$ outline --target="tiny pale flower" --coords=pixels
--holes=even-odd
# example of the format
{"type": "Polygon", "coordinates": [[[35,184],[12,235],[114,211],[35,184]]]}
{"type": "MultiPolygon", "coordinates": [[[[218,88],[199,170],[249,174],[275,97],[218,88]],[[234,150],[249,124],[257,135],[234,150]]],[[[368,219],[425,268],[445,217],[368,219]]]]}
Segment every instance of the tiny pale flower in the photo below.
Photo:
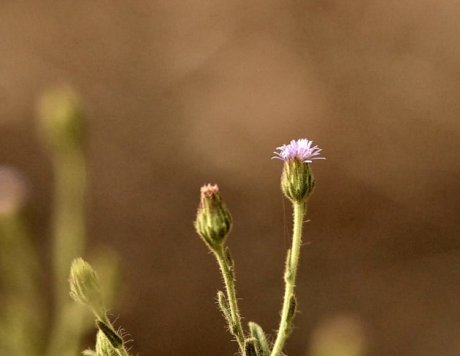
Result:
{"type": "Polygon", "coordinates": [[[291,140],[290,144],[280,146],[275,149],[280,152],[274,152],[275,156],[272,157],[272,159],[278,159],[286,161],[295,159],[296,158],[302,162],[307,163],[312,163],[312,160],[321,159],[326,159],[319,156],[322,150],[317,145],[313,146],[313,141],[306,139],[299,139],[297,140],[291,140]]]}
{"type": "Polygon", "coordinates": [[[311,171],[310,164],[314,160],[326,158],[320,156],[321,149],[317,145],[313,146],[313,141],[306,139],[293,140],[288,144],[276,148],[274,159],[279,159],[284,161],[284,165],[281,180],[281,188],[286,197],[293,202],[304,202],[312,192],[315,185],[315,181],[311,171]]]}

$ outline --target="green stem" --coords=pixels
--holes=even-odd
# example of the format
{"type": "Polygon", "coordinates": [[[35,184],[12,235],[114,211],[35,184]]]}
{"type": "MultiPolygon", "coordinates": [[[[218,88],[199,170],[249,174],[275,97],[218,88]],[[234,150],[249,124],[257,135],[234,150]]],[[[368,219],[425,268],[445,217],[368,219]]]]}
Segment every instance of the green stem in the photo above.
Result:
{"type": "Polygon", "coordinates": [[[218,248],[214,252],[221,271],[226,289],[227,297],[229,303],[232,321],[234,325],[234,330],[230,330],[235,336],[239,346],[242,353],[244,353],[244,334],[240,315],[237,300],[235,286],[235,280],[233,267],[230,262],[226,256],[223,245],[218,248]]]}
{"type": "Polygon", "coordinates": [[[55,296],[55,313],[47,352],[48,356],[58,355],[63,356],[71,356],[77,353],[82,332],[87,319],[81,311],[82,307],[73,303],[68,296],[68,276],[72,260],[83,254],[85,242],[85,211],[86,171],[84,154],[79,150],[64,153],[54,152],[52,159],[54,167],[55,185],[53,228],[53,265],[55,296]]]}
{"type": "Polygon", "coordinates": [[[83,254],[85,239],[85,211],[86,173],[85,161],[82,152],[74,152],[64,155],[57,155],[54,158],[55,187],[54,208],[54,222],[53,256],[56,296],[58,308],[68,302],[68,285],[67,281],[71,263],[73,259],[83,254]]]}
{"type": "Polygon", "coordinates": [[[300,254],[300,250],[302,238],[302,231],[303,221],[306,211],[305,202],[293,202],[293,208],[294,214],[292,245],[290,252],[288,252],[288,260],[286,264],[285,277],[285,289],[281,317],[278,332],[271,354],[271,356],[277,356],[281,355],[285,343],[289,335],[292,324],[293,317],[291,304],[294,297],[295,282],[300,254]]]}
{"type": "Polygon", "coordinates": [[[6,331],[5,338],[0,340],[0,344],[7,348],[10,346],[9,353],[34,356],[42,353],[43,328],[44,320],[43,306],[39,291],[40,279],[40,266],[27,230],[27,226],[17,211],[11,215],[0,217],[0,260],[1,280],[3,289],[2,310],[2,319],[6,331]]]}

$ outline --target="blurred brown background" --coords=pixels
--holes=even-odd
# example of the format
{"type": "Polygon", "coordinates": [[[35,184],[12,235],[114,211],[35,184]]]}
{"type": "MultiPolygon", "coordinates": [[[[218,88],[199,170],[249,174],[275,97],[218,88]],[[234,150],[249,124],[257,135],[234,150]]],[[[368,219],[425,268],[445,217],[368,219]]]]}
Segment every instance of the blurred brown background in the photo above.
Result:
{"type": "Polygon", "coordinates": [[[314,0],[210,1],[147,0],[143,1],[73,1],[1,0],[0,9],[0,162],[18,167],[30,177],[34,232],[47,264],[52,177],[49,160],[36,137],[34,105],[39,92],[56,83],[71,82],[85,99],[90,131],[88,155],[92,179],[88,207],[89,250],[103,244],[112,246],[122,257],[125,283],[115,312],[135,340],[133,350],[141,355],[233,355],[237,346],[231,342],[213,298],[222,286],[215,262],[194,232],[192,225],[201,184],[218,181],[236,223],[229,242],[237,263],[238,291],[245,320],[256,320],[268,331],[276,329],[282,294],[282,271],[285,251],[289,243],[290,209],[279,193],[280,162],[269,160],[274,147],[295,138],[308,137],[323,147],[327,160],[313,164],[318,186],[311,201],[298,284],[298,296],[301,312],[286,351],[290,355],[306,355],[322,322],[338,315],[348,315],[364,328],[368,355],[451,356],[460,354],[460,240],[458,223],[460,166],[459,162],[460,66],[460,2],[447,0],[367,1],[314,0]]]}

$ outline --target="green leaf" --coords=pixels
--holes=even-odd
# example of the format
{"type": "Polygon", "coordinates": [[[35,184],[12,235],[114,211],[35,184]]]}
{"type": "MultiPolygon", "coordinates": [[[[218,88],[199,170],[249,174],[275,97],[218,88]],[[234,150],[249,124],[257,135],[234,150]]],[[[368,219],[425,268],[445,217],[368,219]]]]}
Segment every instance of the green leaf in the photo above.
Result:
{"type": "Polygon", "coordinates": [[[251,337],[257,340],[257,347],[258,355],[261,356],[269,356],[270,354],[270,350],[266,336],[261,326],[254,322],[249,322],[248,324],[251,337]]]}

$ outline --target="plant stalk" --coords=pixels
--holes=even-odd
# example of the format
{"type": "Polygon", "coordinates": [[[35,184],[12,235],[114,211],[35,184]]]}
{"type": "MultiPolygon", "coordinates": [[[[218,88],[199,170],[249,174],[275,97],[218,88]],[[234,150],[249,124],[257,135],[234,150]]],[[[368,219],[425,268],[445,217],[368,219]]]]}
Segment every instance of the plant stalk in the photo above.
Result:
{"type": "Polygon", "coordinates": [[[244,352],[244,334],[239,310],[237,301],[235,285],[234,268],[231,263],[226,256],[223,245],[218,248],[214,252],[221,271],[224,281],[228,302],[229,303],[232,321],[234,325],[234,330],[230,330],[235,336],[239,346],[243,355],[244,352]]]}
{"type": "Polygon", "coordinates": [[[293,202],[293,229],[292,244],[287,263],[284,277],[285,283],[285,289],[282,310],[278,332],[271,354],[271,356],[280,356],[291,329],[293,317],[291,304],[294,297],[294,293],[296,277],[300,255],[300,251],[302,240],[302,234],[303,220],[306,213],[306,202],[293,202]]]}
{"type": "Polygon", "coordinates": [[[84,154],[80,151],[74,151],[63,154],[55,151],[52,158],[54,167],[55,181],[53,232],[53,264],[55,296],[55,312],[47,355],[73,356],[77,353],[82,332],[88,319],[81,312],[81,305],[76,305],[70,300],[67,290],[69,269],[73,259],[83,254],[85,242],[85,213],[86,171],[84,154]]]}

